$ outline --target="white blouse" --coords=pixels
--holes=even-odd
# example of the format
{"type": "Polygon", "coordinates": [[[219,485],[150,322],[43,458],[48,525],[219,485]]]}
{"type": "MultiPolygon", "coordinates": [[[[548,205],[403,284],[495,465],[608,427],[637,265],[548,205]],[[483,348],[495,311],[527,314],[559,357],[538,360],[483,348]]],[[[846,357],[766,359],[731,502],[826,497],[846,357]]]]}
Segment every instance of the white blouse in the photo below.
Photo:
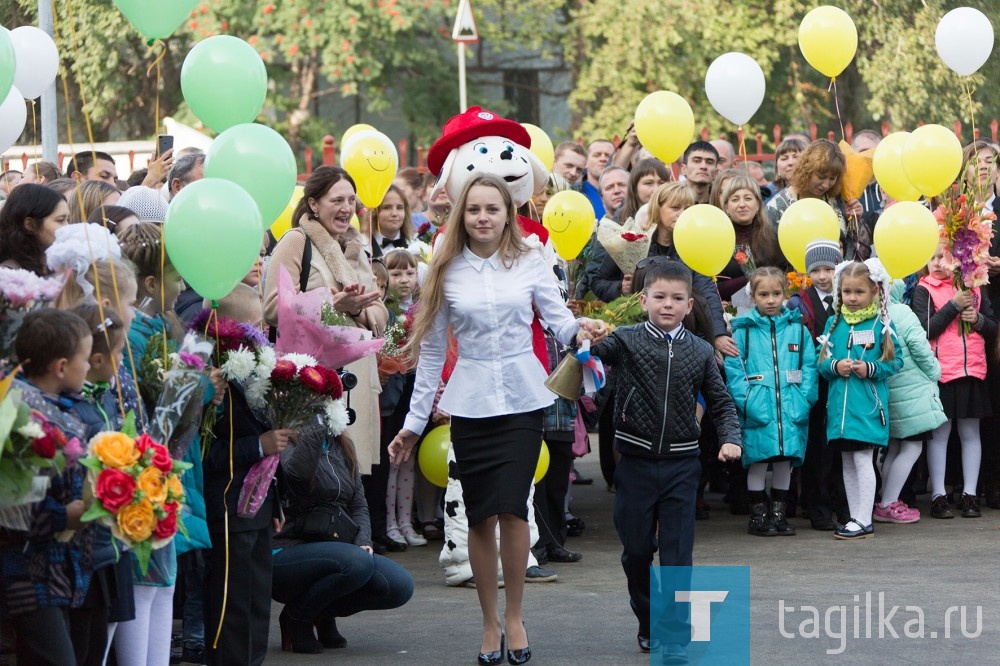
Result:
{"type": "Polygon", "coordinates": [[[455,258],[445,277],[443,302],[426,337],[421,344],[414,388],[404,428],[415,433],[422,433],[428,422],[445,359],[449,325],[458,343],[458,360],[440,402],[440,409],[454,416],[478,418],[527,412],[551,406],[556,396],[543,385],[548,373],[533,352],[531,325],[535,308],[560,342],[569,343],[577,333],[579,324],[562,300],[551,268],[539,250],[528,251],[508,269],[497,253],[487,259],[479,257],[466,247],[460,256],[455,258]]]}

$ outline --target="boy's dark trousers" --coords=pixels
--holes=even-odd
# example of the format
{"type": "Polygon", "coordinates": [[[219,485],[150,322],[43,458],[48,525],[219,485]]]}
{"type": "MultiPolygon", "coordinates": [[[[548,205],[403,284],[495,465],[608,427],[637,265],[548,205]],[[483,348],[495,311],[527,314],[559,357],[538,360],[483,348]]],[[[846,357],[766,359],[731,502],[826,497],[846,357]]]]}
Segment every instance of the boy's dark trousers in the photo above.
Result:
{"type": "Polygon", "coordinates": [[[686,455],[667,459],[649,459],[623,455],[615,470],[615,493],[614,522],[623,547],[622,565],[627,578],[631,606],[639,622],[639,635],[650,636],[650,568],[655,550],[659,550],[660,566],[692,566],[695,519],[696,492],[701,473],[698,451],[686,455]]]}
{"type": "Polygon", "coordinates": [[[827,407],[828,385],[822,377],[819,381],[819,398],[810,411],[807,446],[805,458],[800,471],[802,501],[808,509],[810,521],[814,527],[833,521],[836,513],[841,510],[845,495],[842,489],[843,483],[839,455],[829,447],[827,439],[827,407]]]}

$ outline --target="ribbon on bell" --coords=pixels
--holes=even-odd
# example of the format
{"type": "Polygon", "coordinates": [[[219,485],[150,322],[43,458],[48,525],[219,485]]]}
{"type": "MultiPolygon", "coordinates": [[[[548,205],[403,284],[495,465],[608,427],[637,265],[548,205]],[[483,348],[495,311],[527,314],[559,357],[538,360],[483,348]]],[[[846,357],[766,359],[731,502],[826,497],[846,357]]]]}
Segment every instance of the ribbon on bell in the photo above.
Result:
{"type": "Polygon", "coordinates": [[[576,353],[577,360],[583,368],[584,392],[588,394],[595,393],[605,385],[606,381],[606,374],[603,364],[599,358],[591,354],[590,349],[591,344],[590,340],[584,340],[576,353]]]}

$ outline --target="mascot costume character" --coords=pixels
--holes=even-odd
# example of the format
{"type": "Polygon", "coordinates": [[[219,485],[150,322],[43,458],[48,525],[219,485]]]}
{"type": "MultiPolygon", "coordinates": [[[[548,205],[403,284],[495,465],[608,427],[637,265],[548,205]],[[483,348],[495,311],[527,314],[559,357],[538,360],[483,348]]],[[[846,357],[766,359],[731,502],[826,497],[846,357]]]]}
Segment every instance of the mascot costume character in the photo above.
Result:
{"type": "MultiPolygon", "coordinates": [[[[443,189],[453,204],[457,201],[470,176],[479,173],[487,173],[501,177],[507,182],[516,205],[520,208],[545,186],[548,173],[541,161],[530,151],[531,139],[526,130],[518,123],[475,106],[449,120],[444,126],[441,137],[433,144],[427,155],[427,167],[438,179],[428,199],[433,200],[443,189]]],[[[445,497],[445,542],[439,560],[445,571],[446,583],[452,586],[469,585],[473,577],[468,552],[468,523],[453,453],[449,452],[449,479],[445,497]]],[[[556,259],[546,229],[537,222],[519,214],[518,221],[529,246],[538,247],[555,266],[556,259]]],[[[546,344],[541,324],[536,317],[532,324],[533,349],[543,366],[548,367],[546,344]]],[[[540,567],[534,555],[529,553],[526,582],[539,582],[555,580],[555,574],[540,567]]],[[[533,545],[538,538],[531,496],[528,505],[530,540],[533,545]]],[[[447,233],[446,228],[437,233],[447,233]]]]}

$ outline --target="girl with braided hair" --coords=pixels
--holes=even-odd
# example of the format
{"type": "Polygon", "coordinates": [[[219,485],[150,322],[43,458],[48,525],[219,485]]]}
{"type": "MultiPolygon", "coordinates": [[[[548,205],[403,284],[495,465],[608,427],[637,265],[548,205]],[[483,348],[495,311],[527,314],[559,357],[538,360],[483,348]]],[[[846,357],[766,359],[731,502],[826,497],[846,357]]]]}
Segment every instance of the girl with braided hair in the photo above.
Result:
{"type": "Polygon", "coordinates": [[[899,371],[902,364],[894,327],[889,317],[889,278],[878,259],[871,259],[864,262],[844,262],[836,267],[834,289],[834,315],[830,320],[822,337],[818,365],[819,373],[829,381],[827,432],[829,444],[841,452],[845,487],[851,518],[846,524],[838,526],[834,533],[836,539],[863,539],[875,536],[872,520],[876,484],[872,458],[875,447],[886,447],[889,439],[888,378],[899,371]]]}

